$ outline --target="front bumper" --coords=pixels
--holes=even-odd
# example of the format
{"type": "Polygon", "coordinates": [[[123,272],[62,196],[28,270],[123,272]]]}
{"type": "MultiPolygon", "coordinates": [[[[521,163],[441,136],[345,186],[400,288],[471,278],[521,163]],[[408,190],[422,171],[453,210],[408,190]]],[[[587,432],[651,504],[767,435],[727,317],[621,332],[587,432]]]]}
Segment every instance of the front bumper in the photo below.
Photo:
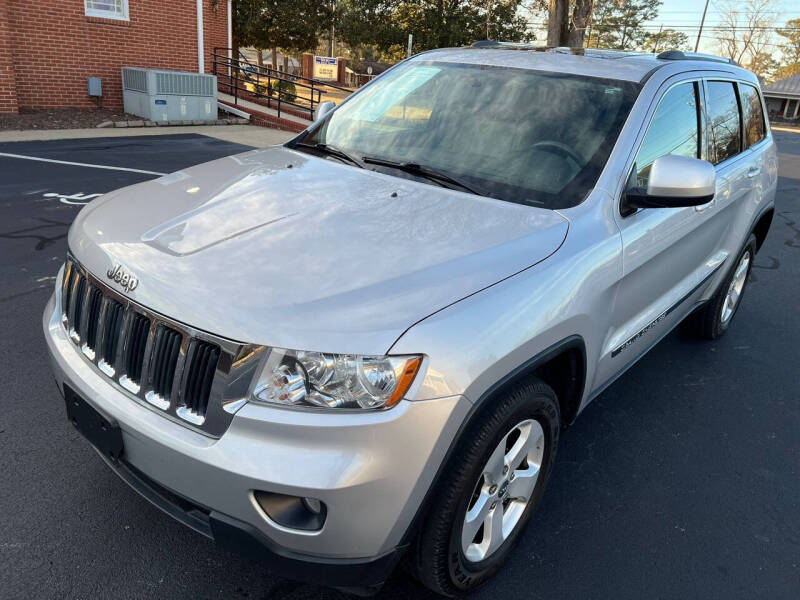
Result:
{"type": "Polygon", "coordinates": [[[217,440],[175,423],[132,399],[89,365],[62,327],[58,290],[45,309],[43,325],[55,377],[60,388],[66,383],[109,420],[115,420],[121,427],[124,446],[123,461],[111,467],[136,490],[174,517],[215,540],[268,556],[270,567],[295,578],[342,586],[378,584],[392,569],[402,549],[408,529],[470,405],[461,395],[416,402],[403,401],[385,412],[336,414],[291,410],[248,404],[239,410],[226,432],[217,440]],[[312,532],[289,529],[271,521],[254,499],[254,490],[321,499],[327,506],[327,518],[321,530],[312,532]]]}

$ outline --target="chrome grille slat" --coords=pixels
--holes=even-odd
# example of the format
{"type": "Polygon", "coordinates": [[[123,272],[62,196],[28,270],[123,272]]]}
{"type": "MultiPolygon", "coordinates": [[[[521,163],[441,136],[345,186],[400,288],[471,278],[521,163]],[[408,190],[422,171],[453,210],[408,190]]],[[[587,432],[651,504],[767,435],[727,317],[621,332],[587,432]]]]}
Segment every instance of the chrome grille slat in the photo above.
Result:
{"type": "Polygon", "coordinates": [[[141,339],[144,343],[142,354],[142,359],[139,365],[138,380],[142,385],[146,380],[146,374],[149,374],[151,369],[151,360],[154,340],[157,323],[156,319],[148,319],[147,326],[142,335],[141,339]]]}
{"type": "Polygon", "coordinates": [[[87,295],[87,308],[86,337],[85,341],[87,346],[93,350],[97,350],[98,330],[100,323],[100,314],[103,302],[103,296],[101,291],[95,286],[89,286],[90,291],[87,295]]]}
{"type": "Polygon", "coordinates": [[[70,310],[68,317],[71,328],[71,336],[76,343],[81,340],[80,329],[83,313],[82,309],[84,295],[85,279],[82,274],[76,272],[70,285],[70,296],[69,300],[70,310]]]}
{"type": "Polygon", "coordinates": [[[153,360],[156,366],[151,372],[151,384],[154,392],[161,398],[167,401],[171,399],[175,373],[182,337],[180,333],[164,325],[159,325],[156,335],[156,340],[153,352],[153,360]]]}
{"type": "Polygon", "coordinates": [[[124,310],[122,305],[118,302],[110,298],[106,298],[106,306],[103,319],[102,334],[101,356],[103,361],[110,367],[112,376],[116,370],[117,364],[117,351],[120,346],[119,343],[122,332],[122,328],[124,317],[124,310]]]}
{"type": "Polygon", "coordinates": [[[85,277],[81,277],[78,292],[78,297],[76,301],[76,316],[77,320],[75,329],[81,342],[85,343],[88,331],[89,311],[89,303],[91,291],[91,286],[85,277]]]}
{"type": "Polygon", "coordinates": [[[178,357],[172,383],[172,389],[175,391],[171,399],[173,409],[176,409],[182,401],[182,383],[184,378],[187,362],[189,348],[192,341],[192,337],[184,333],[180,344],[178,357]]]}
{"type": "Polygon", "coordinates": [[[190,355],[186,358],[190,368],[187,373],[183,388],[182,401],[182,405],[193,411],[195,410],[194,401],[196,397],[194,390],[197,380],[197,372],[199,368],[199,361],[197,355],[202,349],[196,343],[192,345],[190,355]]]}
{"type": "Polygon", "coordinates": [[[150,370],[151,384],[153,391],[162,396],[164,391],[163,387],[163,374],[165,366],[163,358],[165,347],[168,342],[166,332],[163,326],[159,326],[156,331],[153,349],[153,360],[154,368],[150,370]]]}
{"type": "Polygon", "coordinates": [[[120,335],[117,343],[116,354],[114,358],[114,363],[115,371],[120,372],[123,367],[123,360],[124,354],[128,340],[128,332],[132,318],[135,314],[134,311],[128,310],[124,307],[123,311],[122,322],[120,329],[120,335]]]}
{"type": "Polygon", "coordinates": [[[63,274],[61,306],[63,325],[82,356],[123,391],[143,405],[185,426],[212,437],[219,437],[228,426],[235,412],[233,408],[242,406],[257,365],[259,354],[253,352],[253,346],[239,343],[195,329],[156,313],[134,302],[109,284],[87,271],[69,255],[63,274]]]}
{"type": "Polygon", "coordinates": [[[128,379],[138,386],[140,384],[146,353],[146,346],[150,337],[150,319],[139,313],[135,313],[132,317],[128,331],[129,334],[128,345],[125,351],[124,366],[124,372],[128,379]]]}
{"type": "Polygon", "coordinates": [[[70,300],[72,293],[71,285],[76,269],[73,269],[72,262],[66,262],[64,272],[62,286],[62,312],[65,317],[70,314],[70,300]]]}
{"type": "Polygon", "coordinates": [[[94,346],[95,355],[98,360],[103,356],[103,343],[105,339],[105,332],[107,316],[106,316],[109,306],[110,300],[102,294],[102,291],[97,288],[101,295],[100,307],[96,329],[96,342],[94,346]]]}

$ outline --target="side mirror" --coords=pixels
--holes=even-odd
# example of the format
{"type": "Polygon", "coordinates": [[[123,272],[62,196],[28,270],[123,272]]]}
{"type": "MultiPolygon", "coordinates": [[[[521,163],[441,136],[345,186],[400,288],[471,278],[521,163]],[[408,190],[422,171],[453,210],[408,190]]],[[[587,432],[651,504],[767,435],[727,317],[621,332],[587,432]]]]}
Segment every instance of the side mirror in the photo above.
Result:
{"type": "Polygon", "coordinates": [[[331,101],[326,101],[319,104],[318,105],[314,112],[314,122],[318,122],[320,120],[328,113],[336,107],[335,103],[331,101]]]}
{"type": "Polygon", "coordinates": [[[631,210],[639,208],[670,208],[698,206],[708,203],[713,199],[716,189],[716,172],[714,166],[707,161],[695,158],[672,155],[665,155],[656,159],[651,166],[647,189],[636,187],[629,188],[625,193],[624,208],[631,210]]]}

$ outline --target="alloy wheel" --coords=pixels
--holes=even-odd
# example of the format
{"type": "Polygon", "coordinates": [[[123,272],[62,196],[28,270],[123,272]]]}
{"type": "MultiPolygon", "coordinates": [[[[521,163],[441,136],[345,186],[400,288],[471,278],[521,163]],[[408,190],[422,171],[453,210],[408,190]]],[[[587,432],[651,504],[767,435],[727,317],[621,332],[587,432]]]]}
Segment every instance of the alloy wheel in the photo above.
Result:
{"type": "Polygon", "coordinates": [[[751,255],[749,251],[744,253],[737,266],[727,292],[726,297],[721,309],[720,318],[723,325],[727,323],[733,315],[740,301],[742,293],[748,273],[751,260],[751,255]]]}
{"type": "Polygon", "coordinates": [[[540,423],[532,418],[517,424],[506,433],[488,459],[476,484],[462,526],[462,550],[466,559],[472,562],[480,562],[493,554],[512,533],[520,521],[533,494],[543,460],[545,443],[544,432],[540,423]]]}

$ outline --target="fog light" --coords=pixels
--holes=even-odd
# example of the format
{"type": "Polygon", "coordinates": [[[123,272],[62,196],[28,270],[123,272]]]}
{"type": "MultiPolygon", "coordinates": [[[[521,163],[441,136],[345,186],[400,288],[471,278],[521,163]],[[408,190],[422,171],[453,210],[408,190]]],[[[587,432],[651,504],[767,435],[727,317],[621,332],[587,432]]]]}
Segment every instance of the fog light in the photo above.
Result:
{"type": "Polygon", "coordinates": [[[262,491],[255,491],[254,496],[257,503],[271,520],[282,527],[306,531],[319,531],[324,524],[327,514],[327,508],[324,503],[317,499],[305,497],[298,497],[262,491]]]}

